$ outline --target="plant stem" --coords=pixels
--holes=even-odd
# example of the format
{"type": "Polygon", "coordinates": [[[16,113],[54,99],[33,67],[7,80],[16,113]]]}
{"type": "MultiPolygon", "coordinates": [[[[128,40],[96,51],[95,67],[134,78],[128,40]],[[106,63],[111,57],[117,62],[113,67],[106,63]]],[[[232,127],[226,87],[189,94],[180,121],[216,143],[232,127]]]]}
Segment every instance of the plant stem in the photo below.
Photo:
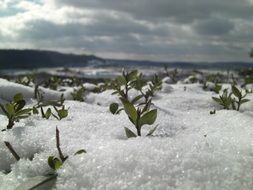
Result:
{"type": "Polygon", "coordinates": [[[5,141],[4,142],[6,146],[14,157],[18,162],[20,159],[20,157],[13,148],[9,142],[5,141]]]}
{"type": "Polygon", "coordinates": [[[14,125],[14,121],[11,119],[13,118],[9,118],[8,125],[7,124],[7,129],[12,129],[14,125]]]}
{"type": "Polygon", "coordinates": [[[56,128],[56,144],[59,155],[60,158],[63,163],[67,158],[66,156],[65,158],[61,150],[60,146],[60,142],[59,131],[57,127],[56,128]]]}
{"type": "Polygon", "coordinates": [[[137,135],[140,136],[141,136],[141,131],[138,127],[137,129],[137,135]]]}

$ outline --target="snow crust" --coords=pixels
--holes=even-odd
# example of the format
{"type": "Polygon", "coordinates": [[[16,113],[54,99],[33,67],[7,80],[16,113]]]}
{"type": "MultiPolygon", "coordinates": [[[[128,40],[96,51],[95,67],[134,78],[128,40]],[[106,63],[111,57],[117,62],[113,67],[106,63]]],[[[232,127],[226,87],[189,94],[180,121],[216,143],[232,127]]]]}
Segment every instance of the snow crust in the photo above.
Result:
{"type": "MultiPolygon", "coordinates": [[[[203,90],[200,84],[164,84],[163,88],[154,99],[155,106],[158,110],[158,116],[156,124],[160,124],[153,137],[141,137],[133,139],[127,139],[123,127],[134,129],[124,112],[118,115],[113,115],[109,112],[108,105],[112,102],[117,101],[117,97],[111,95],[112,91],[106,91],[100,94],[89,93],[86,98],[86,102],[66,101],[66,105],[69,109],[69,116],[60,122],[53,118],[46,120],[38,116],[32,116],[17,123],[11,131],[0,133],[0,189],[12,190],[30,177],[52,173],[47,164],[47,158],[51,155],[57,156],[57,150],[55,144],[55,126],[60,129],[61,147],[64,154],[70,156],[59,171],[55,189],[60,190],[105,190],[131,190],[135,189],[142,190],[162,190],[166,189],[185,190],[213,190],[217,189],[232,190],[242,189],[249,190],[253,188],[253,132],[252,128],[253,106],[253,97],[250,93],[247,97],[250,101],[242,106],[241,112],[222,110],[214,102],[211,97],[217,95],[213,92],[203,90]],[[19,162],[15,161],[4,145],[3,141],[9,141],[22,158],[19,162]],[[72,155],[79,149],[85,149],[88,153],[75,156],[72,155]],[[221,110],[210,116],[209,111],[214,109],[221,110]],[[4,171],[12,171],[6,175],[4,171]],[[32,162],[28,159],[33,157],[32,162]]],[[[19,85],[0,79],[0,98],[4,101],[8,101],[17,92],[23,93],[26,98],[33,98],[33,89],[19,85]]],[[[6,118],[0,114],[0,126],[2,130],[7,124],[6,118]]],[[[60,95],[48,90],[46,93],[50,99],[60,95]]],[[[147,133],[151,126],[144,126],[143,133],[147,133]]]]}

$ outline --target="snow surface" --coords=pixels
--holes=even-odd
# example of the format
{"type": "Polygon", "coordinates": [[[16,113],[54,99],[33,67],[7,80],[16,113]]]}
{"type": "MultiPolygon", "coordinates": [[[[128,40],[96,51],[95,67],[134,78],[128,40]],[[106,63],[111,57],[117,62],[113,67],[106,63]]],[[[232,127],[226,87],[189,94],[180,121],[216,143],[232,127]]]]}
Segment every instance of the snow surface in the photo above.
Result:
{"type": "MultiPolygon", "coordinates": [[[[158,110],[158,117],[155,124],[159,124],[159,128],[154,132],[154,137],[140,137],[132,139],[127,139],[123,127],[134,129],[124,112],[118,115],[112,115],[108,109],[108,105],[112,102],[118,101],[117,97],[111,95],[112,91],[106,91],[100,94],[89,93],[86,98],[86,102],[66,101],[66,105],[69,109],[69,116],[60,122],[53,118],[46,120],[38,116],[32,116],[17,123],[12,130],[0,133],[0,189],[13,190],[20,184],[31,177],[53,173],[47,164],[48,156],[53,155],[57,156],[57,151],[55,145],[55,129],[57,125],[60,131],[61,145],[64,154],[70,156],[59,171],[55,189],[60,190],[105,190],[131,190],[135,189],[142,190],[162,190],[166,189],[189,190],[199,190],[236,190],[241,189],[245,190],[253,188],[253,132],[252,128],[253,106],[253,98],[251,94],[246,97],[252,100],[242,106],[242,112],[222,110],[210,97],[217,96],[214,92],[204,91],[201,84],[164,84],[163,88],[154,99],[155,106],[158,110]],[[4,145],[3,141],[9,141],[22,158],[19,162],[15,161],[4,145]],[[73,156],[76,151],[83,148],[88,152],[84,154],[73,156]],[[221,110],[210,116],[209,111],[214,109],[221,110]],[[8,175],[4,172],[12,170],[8,175]],[[32,162],[27,158],[33,157],[32,162]]],[[[21,92],[28,98],[33,98],[33,89],[5,81],[0,79],[0,99],[7,100],[17,92],[21,92]]],[[[0,126],[3,130],[8,120],[0,114],[0,126]]],[[[46,91],[47,97],[55,97],[54,91],[46,91]]],[[[144,126],[143,133],[147,133],[151,126],[144,126]]]]}

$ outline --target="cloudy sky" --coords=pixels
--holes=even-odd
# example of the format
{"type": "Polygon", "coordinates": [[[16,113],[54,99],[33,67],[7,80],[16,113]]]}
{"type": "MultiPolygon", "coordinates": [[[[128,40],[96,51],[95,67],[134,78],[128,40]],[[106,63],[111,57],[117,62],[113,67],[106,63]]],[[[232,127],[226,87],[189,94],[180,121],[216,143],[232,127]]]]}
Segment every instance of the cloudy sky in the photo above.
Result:
{"type": "Polygon", "coordinates": [[[135,59],[143,59],[165,61],[250,61],[248,53],[253,46],[253,0],[23,0],[0,0],[0,48],[15,48],[44,49],[55,50],[65,52],[94,54],[108,58],[135,59]]]}

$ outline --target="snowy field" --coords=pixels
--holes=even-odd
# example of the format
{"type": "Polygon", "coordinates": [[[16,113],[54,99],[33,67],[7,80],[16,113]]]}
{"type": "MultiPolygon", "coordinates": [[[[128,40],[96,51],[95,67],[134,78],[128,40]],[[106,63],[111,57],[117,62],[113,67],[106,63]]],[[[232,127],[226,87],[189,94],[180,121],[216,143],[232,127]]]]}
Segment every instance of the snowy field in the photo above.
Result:
{"type": "MultiPolygon", "coordinates": [[[[186,82],[179,82],[175,84],[169,84],[164,80],[161,91],[157,93],[153,99],[154,107],[158,113],[156,122],[151,126],[143,126],[143,135],[158,123],[158,128],[151,137],[140,137],[127,139],[124,127],[135,130],[124,111],[117,115],[112,115],[109,110],[109,105],[113,102],[120,102],[117,95],[112,95],[113,90],[107,90],[99,94],[91,92],[85,95],[85,103],[71,100],[71,87],[63,93],[66,99],[65,104],[69,109],[68,117],[59,121],[52,117],[48,120],[44,119],[39,115],[33,115],[16,123],[12,130],[0,132],[0,190],[13,190],[31,178],[38,176],[44,176],[54,172],[48,165],[47,160],[49,156],[58,154],[56,146],[55,129],[57,125],[60,132],[61,146],[63,153],[69,157],[57,172],[58,176],[53,189],[62,190],[158,190],[239,190],[248,190],[253,189],[253,132],[252,128],[253,108],[253,95],[248,93],[247,97],[250,101],[242,105],[240,111],[226,110],[213,101],[211,97],[217,97],[217,93],[203,90],[203,85],[198,83],[190,84],[183,84],[186,82]],[[21,158],[17,163],[2,141],[9,141],[21,158]],[[88,153],[72,156],[76,151],[84,148],[88,153]],[[216,114],[211,115],[210,111],[216,109],[216,114]],[[34,157],[31,162],[30,157],[34,157]]],[[[28,108],[37,102],[33,99],[33,88],[0,79],[0,102],[4,103],[11,100],[14,95],[19,92],[23,94],[26,99],[28,108]]],[[[46,99],[58,99],[62,93],[42,88],[46,99]]],[[[0,115],[0,129],[6,128],[7,119],[4,115],[0,115]]],[[[130,97],[134,97],[138,93],[134,90],[130,90],[130,97]]],[[[224,84],[223,88],[231,86],[224,84]]]]}

